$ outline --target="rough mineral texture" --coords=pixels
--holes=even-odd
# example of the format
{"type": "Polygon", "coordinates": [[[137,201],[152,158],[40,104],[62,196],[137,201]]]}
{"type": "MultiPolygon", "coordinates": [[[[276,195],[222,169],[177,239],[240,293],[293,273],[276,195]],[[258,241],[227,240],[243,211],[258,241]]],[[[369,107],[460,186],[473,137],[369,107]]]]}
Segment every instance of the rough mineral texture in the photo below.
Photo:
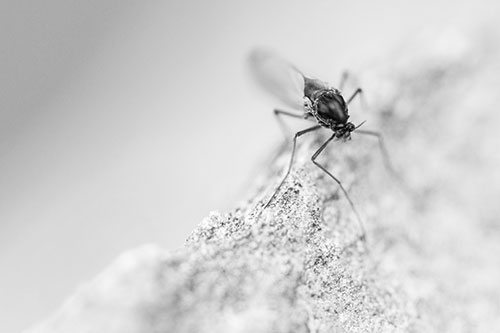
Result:
{"type": "Polygon", "coordinates": [[[318,160],[342,180],[362,216],[367,233],[366,242],[359,238],[361,230],[349,204],[334,182],[311,163],[310,156],[328,136],[328,131],[306,135],[300,142],[292,173],[272,204],[262,212],[262,207],[278,184],[289,160],[290,141],[279,151],[269,171],[258,180],[247,201],[242,202],[236,210],[226,213],[213,212],[192,232],[183,248],[175,252],[167,252],[156,246],[146,246],[126,253],[96,279],[80,289],[54,316],[29,331],[33,333],[52,332],[232,332],[500,332],[500,271],[498,255],[500,251],[499,205],[500,191],[498,130],[500,123],[498,93],[492,90],[499,86],[493,51],[487,42],[471,45],[459,35],[449,32],[440,38],[425,36],[408,50],[391,56],[390,64],[375,64],[353,80],[347,90],[363,84],[369,112],[352,105],[352,122],[368,121],[362,128],[379,130],[384,133],[398,177],[391,177],[384,165],[375,139],[354,133],[351,142],[332,144],[318,160]]]}

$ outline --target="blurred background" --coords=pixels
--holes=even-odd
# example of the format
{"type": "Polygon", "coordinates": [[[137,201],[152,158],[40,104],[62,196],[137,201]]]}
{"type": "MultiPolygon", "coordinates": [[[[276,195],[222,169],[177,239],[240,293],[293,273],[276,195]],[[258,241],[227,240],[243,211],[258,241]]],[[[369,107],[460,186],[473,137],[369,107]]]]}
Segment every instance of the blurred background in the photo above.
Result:
{"type": "Polygon", "coordinates": [[[146,243],[157,243],[169,249],[179,248],[195,225],[212,210],[228,210],[244,198],[249,181],[264,167],[272,147],[281,141],[281,134],[271,111],[275,103],[257,88],[250,78],[245,62],[249,51],[260,45],[271,47],[309,73],[336,84],[343,69],[356,69],[364,64],[383,60],[397,45],[423,31],[455,27],[468,31],[487,23],[493,26],[500,7],[498,1],[294,1],[205,1],[48,0],[42,1],[0,1],[0,332],[17,332],[51,314],[78,285],[94,276],[124,250],[146,243]]]}

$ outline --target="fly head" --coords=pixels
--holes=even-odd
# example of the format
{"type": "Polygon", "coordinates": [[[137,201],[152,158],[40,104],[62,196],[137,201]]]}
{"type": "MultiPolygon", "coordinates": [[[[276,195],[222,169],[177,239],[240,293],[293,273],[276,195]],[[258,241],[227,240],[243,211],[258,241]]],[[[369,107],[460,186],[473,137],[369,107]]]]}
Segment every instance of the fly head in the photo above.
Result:
{"type": "Polygon", "coordinates": [[[353,123],[349,122],[348,122],[344,124],[338,124],[334,125],[331,129],[335,132],[335,137],[344,141],[352,140],[351,139],[351,132],[352,132],[357,128],[353,123]]]}

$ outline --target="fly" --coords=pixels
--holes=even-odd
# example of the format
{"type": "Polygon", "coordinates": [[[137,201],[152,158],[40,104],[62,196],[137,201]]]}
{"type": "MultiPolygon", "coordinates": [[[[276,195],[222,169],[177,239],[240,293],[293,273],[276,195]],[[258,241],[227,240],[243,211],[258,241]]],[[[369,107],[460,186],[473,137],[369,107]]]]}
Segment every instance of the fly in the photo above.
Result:
{"type": "Polygon", "coordinates": [[[332,140],[346,141],[351,139],[351,132],[377,137],[386,167],[394,174],[382,136],[377,132],[358,129],[365,122],[356,125],[349,121],[348,105],[363,92],[361,88],[356,89],[352,95],[346,100],[342,95],[341,90],[347,78],[347,73],[343,75],[338,89],[330,86],[325,82],[306,76],[294,66],[279,58],[270,52],[259,50],[253,52],[250,57],[250,64],[258,80],[263,86],[290,107],[302,113],[284,111],[279,109],[274,109],[274,113],[278,119],[282,116],[314,120],[317,124],[294,134],[290,161],[285,175],[276,189],[261,211],[265,210],[273,201],[290,173],[294,159],[297,138],[305,134],[324,128],[332,131],[332,135],[318,148],[311,158],[313,163],[337,183],[347,200],[358,221],[362,240],[366,239],[366,234],[361,217],[349,195],[339,179],[316,160],[332,140]]]}

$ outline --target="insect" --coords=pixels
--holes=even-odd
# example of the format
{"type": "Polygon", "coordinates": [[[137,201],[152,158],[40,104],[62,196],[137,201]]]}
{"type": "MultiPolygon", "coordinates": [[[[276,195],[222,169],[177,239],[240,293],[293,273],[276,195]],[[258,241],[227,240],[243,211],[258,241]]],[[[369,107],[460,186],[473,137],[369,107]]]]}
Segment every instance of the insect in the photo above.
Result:
{"type": "Polygon", "coordinates": [[[338,178],[316,160],[331,141],[336,140],[344,142],[351,139],[351,133],[355,131],[360,134],[377,137],[386,166],[392,173],[392,168],[382,136],[378,132],[358,129],[364,124],[364,121],[357,125],[349,121],[349,114],[348,105],[353,101],[355,97],[362,94],[362,88],[357,88],[346,101],[341,91],[347,78],[347,73],[343,75],[338,89],[332,87],[323,81],[306,76],[297,68],[268,51],[262,50],[255,50],[250,57],[250,65],[258,81],[268,90],[290,107],[300,112],[290,112],[279,109],[274,109],[274,113],[280,122],[282,116],[298,118],[315,121],[315,125],[295,133],[290,160],[286,173],[278,186],[261,211],[265,210],[276,197],[291,171],[295,153],[297,139],[303,135],[324,128],[329,130],[333,133],[316,151],[311,158],[313,163],[337,183],[347,200],[358,221],[361,232],[360,238],[364,240],[366,235],[362,220],[346,189],[338,178]]]}

